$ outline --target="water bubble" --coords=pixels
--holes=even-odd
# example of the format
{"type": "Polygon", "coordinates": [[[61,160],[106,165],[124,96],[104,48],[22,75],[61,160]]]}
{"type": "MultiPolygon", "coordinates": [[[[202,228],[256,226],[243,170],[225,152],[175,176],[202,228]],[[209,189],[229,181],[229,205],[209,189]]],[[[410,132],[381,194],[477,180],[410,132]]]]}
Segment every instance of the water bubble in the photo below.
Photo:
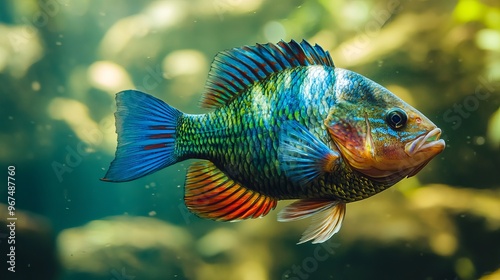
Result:
{"type": "Polygon", "coordinates": [[[474,137],[473,141],[475,145],[484,145],[486,141],[485,137],[481,136],[478,136],[474,137]]]}

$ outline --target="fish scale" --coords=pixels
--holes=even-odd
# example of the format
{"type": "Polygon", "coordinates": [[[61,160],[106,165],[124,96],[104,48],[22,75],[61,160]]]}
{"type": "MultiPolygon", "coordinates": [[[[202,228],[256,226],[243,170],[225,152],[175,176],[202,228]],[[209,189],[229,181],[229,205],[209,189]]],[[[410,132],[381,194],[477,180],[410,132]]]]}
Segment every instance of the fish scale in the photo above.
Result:
{"type": "Polygon", "coordinates": [[[218,109],[206,115],[185,115],[178,130],[176,150],[180,158],[202,158],[211,160],[230,177],[249,188],[278,199],[289,199],[305,197],[312,198],[328,197],[340,199],[349,202],[368,197],[386,188],[383,184],[368,184],[360,176],[348,176],[341,170],[338,174],[334,173],[328,183],[321,179],[305,188],[289,180],[278,164],[279,128],[286,121],[297,121],[309,128],[314,135],[327,141],[329,137],[319,125],[325,119],[329,108],[333,106],[334,100],[324,91],[314,90],[318,88],[326,88],[335,74],[333,69],[320,66],[295,68],[275,74],[247,89],[227,106],[218,109]],[[373,190],[361,195],[357,190],[373,185],[373,190]],[[263,117],[270,112],[262,108],[273,107],[266,126],[263,117]],[[320,101],[321,106],[311,103],[311,99],[320,101]],[[343,182],[344,178],[352,178],[350,182],[343,182]],[[293,81],[288,84],[281,82],[285,80],[293,81]],[[261,104],[266,101],[270,106],[261,104]],[[304,88],[304,84],[310,85],[304,88]]]}
{"type": "Polygon", "coordinates": [[[317,45],[312,46],[306,40],[299,43],[293,41],[274,44],[260,44],[222,51],[214,58],[201,105],[214,111],[200,115],[185,114],[158,99],[139,91],[131,90],[118,93],[116,119],[118,142],[115,158],[103,180],[113,182],[134,180],[185,159],[200,159],[190,165],[187,171],[184,200],[188,209],[200,217],[221,221],[232,221],[263,216],[276,207],[278,200],[299,199],[282,209],[278,215],[278,221],[286,222],[315,216],[299,242],[321,243],[327,240],[340,229],[345,215],[346,203],[364,199],[384,190],[405,177],[414,175],[444,148],[444,141],[439,139],[440,129],[419,112],[376,83],[356,73],[335,67],[329,53],[317,45]]]}

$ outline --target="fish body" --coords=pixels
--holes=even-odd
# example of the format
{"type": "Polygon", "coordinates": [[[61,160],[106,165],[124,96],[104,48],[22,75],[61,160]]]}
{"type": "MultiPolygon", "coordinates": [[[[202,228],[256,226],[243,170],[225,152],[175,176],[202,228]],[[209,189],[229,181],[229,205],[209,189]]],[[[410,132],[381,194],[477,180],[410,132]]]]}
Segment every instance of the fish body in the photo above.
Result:
{"type": "MultiPolygon", "coordinates": [[[[201,115],[185,115],[181,121],[181,127],[176,150],[178,158],[203,158],[211,161],[229,177],[258,192],[279,199],[320,198],[330,198],[350,202],[368,197],[388,187],[388,184],[373,182],[354,173],[350,176],[345,173],[346,168],[339,167],[334,172],[322,174],[306,188],[299,181],[291,180],[282,169],[279,156],[280,136],[283,132],[283,127],[299,124],[305,128],[315,137],[323,142],[332,144],[326,128],[323,122],[327,119],[330,108],[334,107],[336,102],[335,89],[335,78],[364,81],[363,77],[347,70],[322,66],[295,67],[296,68],[281,72],[255,84],[229,104],[217,109],[212,113],[201,115]]],[[[367,83],[367,87],[374,86],[367,83]]],[[[340,159],[339,164],[343,163],[340,159]]]]}
{"type": "Polygon", "coordinates": [[[439,139],[440,131],[431,121],[383,87],[365,77],[351,71],[335,67],[328,53],[318,46],[312,46],[304,40],[300,43],[293,41],[239,48],[221,52],[216,56],[210,72],[202,105],[214,110],[210,113],[195,115],[183,113],[160,100],[139,91],[129,90],[117,94],[117,120],[118,146],[115,159],[103,180],[116,182],[133,180],[180,161],[193,158],[202,160],[190,166],[186,178],[185,202],[188,208],[198,216],[215,220],[230,221],[264,216],[276,206],[278,200],[300,199],[283,209],[278,216],[279,221],[292,221],[316,215],[300,242],[323,243],[339,230],[344,217],[346,203],[361,200],[386,189],[405,177],[414,175],[433,157],[444,149],[444,141],[439,139]]]}

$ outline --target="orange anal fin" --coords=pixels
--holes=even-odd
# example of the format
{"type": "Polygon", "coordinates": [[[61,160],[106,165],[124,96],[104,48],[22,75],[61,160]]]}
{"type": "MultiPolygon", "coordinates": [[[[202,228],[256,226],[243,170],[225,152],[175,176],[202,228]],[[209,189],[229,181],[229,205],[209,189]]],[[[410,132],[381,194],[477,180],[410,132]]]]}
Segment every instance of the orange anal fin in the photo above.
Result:
{"type": "Polygon", "coordinates": [[[313,243],[321,243],[326,241],[339,231],[345,215],[345,203],[334,200],[316,199],[301,199],[285,207],[278,215],[278,221],[283,222],[287,222],[307,218],[312,216],[312,220],[310,225],[303,234],[298,244],[310,241],[313,243]]]}
{"type": "Polygon", "coordinates": [[[271,210],[276,207],[277,200],[244,187],[227,176],[212,163],[208,161],[201,161],[195,163],[188,168],[185,191],[185,202],[188,209],[197,215],[203,218],[225,221],[235,221],[250,218],[256,218],[264,216],[271,210]]]}

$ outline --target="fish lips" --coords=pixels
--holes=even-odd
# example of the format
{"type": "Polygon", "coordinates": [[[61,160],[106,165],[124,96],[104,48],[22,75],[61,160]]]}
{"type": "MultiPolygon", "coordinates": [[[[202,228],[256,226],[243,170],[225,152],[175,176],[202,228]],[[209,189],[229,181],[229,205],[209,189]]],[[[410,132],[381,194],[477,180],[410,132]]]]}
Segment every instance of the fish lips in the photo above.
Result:
{"type": "Polygon", "coordinates": [[[442,139],[440,139],[441,133],[441,129],[435,128],[427,133],[418,137],[405,145],[405,153],[412,158],[418,156],[416,155],[422,154],[434,156],[438,154],[444,150],[445,146],[445,141],[442,139]]]}
{"type": "Polygon", "coordinates": [[[405,153],[409,156],[411,160],[417,162],[422,162],[410,170],[406,177],[411,177],[418,173],[422,168],[428,164],[431,159],[444,150],[445,146],[445,141],[442,139],[440,139],[441,133],[441,129],[435,128],[428,132],[418,137],[414,140],[410,142],[405,145],[405,153]]]}

